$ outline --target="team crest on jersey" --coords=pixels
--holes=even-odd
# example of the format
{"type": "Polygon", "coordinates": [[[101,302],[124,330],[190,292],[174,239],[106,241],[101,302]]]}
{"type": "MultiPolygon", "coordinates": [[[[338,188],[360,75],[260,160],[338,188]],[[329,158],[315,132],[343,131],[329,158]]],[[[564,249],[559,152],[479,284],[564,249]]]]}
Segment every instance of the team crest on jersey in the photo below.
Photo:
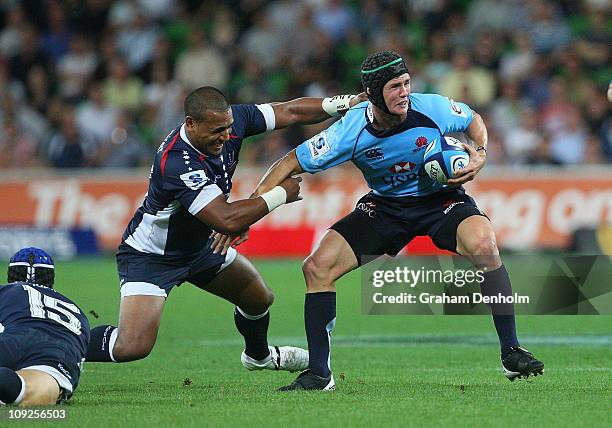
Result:
{"type": "Polygon", "coordinates": [[[316,159],[322,155],[330,151],[331,148],[327,140],[327,132],[323,131],[310,139],[307,143],[309,149],[311,154],[312,159],[316,159]]]}
{"type": "Polygon", "coordinates": [[[193,190],[197,190],[204,186],[208,180],[208,178],[204,170],[197,170],[182,174],[180,177],[187,187],[193,190]]]}
{"type": "Polygon", "coordinates": [[[452,113],[458,116],[465,117],[467,117],[467,113],[452,99],[449,98],[450,105],[452,113]]]}
{"type": "Polygon", "coordinates": [[[415,144],[419,149],[427,145],[428,141],[427,137],[421,136],[416,139],[415,144]]]}
{"type": "Polygon", "coordinates": [[[412,149],[413,154],[414,153],[422,150],[425,149],[428,143],[428,139],[422,135],[415,140],[415,144],[416,148],[412,149]]]}

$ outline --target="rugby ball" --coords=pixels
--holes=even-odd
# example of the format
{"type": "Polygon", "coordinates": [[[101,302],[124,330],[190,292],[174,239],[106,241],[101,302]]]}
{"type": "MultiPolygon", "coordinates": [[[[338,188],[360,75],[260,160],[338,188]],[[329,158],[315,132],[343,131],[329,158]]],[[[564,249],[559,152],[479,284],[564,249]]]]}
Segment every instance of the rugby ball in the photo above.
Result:
{"type": "Polygon", "coordinates": [[[439,183],[446,184],[449,179],[456,177],[457,172],[466,167],[469,163],[469,155],[462,145],[461,141],[452,137],[443,137],[441,138],[432,140],[427,147],[424,153],[424,168],[427,174],[434,180],[438,181],[439,183]]]}

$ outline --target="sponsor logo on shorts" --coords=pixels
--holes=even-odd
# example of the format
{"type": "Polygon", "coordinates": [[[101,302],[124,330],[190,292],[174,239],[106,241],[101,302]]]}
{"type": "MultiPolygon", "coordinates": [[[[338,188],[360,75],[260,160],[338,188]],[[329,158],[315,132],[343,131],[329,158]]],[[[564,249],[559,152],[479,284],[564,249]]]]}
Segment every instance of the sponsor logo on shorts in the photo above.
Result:
{"type": "Polygon", "coordinates": [[[307,145],[310,151],[312,159],[316,159],[322,155],[330,151],[331,148],[327,140],[327,132],[323,131],[313,137],[307,141],[307,145]]]}
{"type": "Polygon", "coordinates": [[[365,151],[365,156],[367,160],[375,160],[384,159],[384,154],[382,148],[378,147],[374,147],[376,148],[369,149],[365,151]]]}
{"type": "Polygon", "coordinates": [[[367,202],[365,203],[361,202],[357,204],[356,208],[362,211],[368,215],[369,217],[374,218],[376,215],[375,206],[376,206],[374,202],[367,202]]]}
{"type": "Polygon", "coordinates": [[[67,378],[72,379],[72,377],[69,372],[69,371],[65,369],[61,363],[58,363],[57,366],[59,369],[67,378]]]}
{"type": "Polygon", "coordinates": [[[0,325],[0,333],[3,333],[5,329],[3,325],[2,324],[1,322],[0,325]]]}
{"type": "Polygon", "coordinates": [[[463,201],[457,201],[459,202],[454,202],[449,205],[443,212],[445,215],[452,210],[455,206],[459,204],[463,204],[465,202],[463,201]]]}

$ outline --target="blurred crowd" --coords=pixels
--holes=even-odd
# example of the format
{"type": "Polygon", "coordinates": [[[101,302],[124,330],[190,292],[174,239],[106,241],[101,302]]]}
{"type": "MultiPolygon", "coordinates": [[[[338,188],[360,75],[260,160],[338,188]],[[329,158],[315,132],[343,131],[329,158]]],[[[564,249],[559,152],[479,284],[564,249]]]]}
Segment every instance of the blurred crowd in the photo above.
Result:
{"type": "MultiPolygon", "coordinates": [[[[226,1],[162,0],[2,0],[0,6],[0,168],[47,166],[58,168],[93,167],[132,167],[148,165],[163,136],[184,120],[182,101],[190,89],[209,84],[222,89],[233,103],[259,103],[296,98],[360,92],[359,67],[366,54],[380,50],[394,50],[404,56],[411,72],[413,92],[435,92],[468,103],[485,118],[490,134],[488,162],[498,164],[603,164],[612,162],[612,121],[606,93],[611,76],[612,17],[609,0],[554,1],[540,0],[230,0],[226,1]]],[[[294,127],[248,140],[241,158],[243,163],[267,165],[317,130],[294,127]]]]}

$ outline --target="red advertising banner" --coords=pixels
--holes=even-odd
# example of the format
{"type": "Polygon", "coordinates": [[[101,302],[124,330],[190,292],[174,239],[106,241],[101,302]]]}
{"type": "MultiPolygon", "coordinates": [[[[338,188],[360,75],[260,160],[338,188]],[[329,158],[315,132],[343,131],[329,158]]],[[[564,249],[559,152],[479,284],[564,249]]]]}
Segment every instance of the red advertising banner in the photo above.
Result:
{"type": "MultiPolygon", "coordinates": [[[[612,224],[612,170],[581,172],[498,173],[479,176],[476,181],[469,184],[467,190],[492,220],[502,247],[517,249],[548,247],[558,248],[568,245],[571,234],[576,228],[612,224]]],[[[119,242],[124,229],[134,211],[141,203],[147,188],[146,173],[141,177],[122,177],[66,178],[43,176],[32,179],[3,178],[0,188],[0,200],[3,208],[0,212],[0,225],[27,225],[39,227],[81,227],[94,229],[103,249],[113,250],[119,242]]],[[[313,176],[306,176],[303,185],[304,201],[281,207],[252,227],[251,239],[241,246],[241,251],[250,256],[305,256],[323,232],[338,219],[352,210],[357,200],[369,190],[359,172],[351,167],[313,176]]],[[[235,179],[232,199],[248,197],[263,172],[262,170],[242,170],[235,179]]],[[[427,252],[433,249],[430,241],[418,239],[408,247],[409,252],[427,252]]]]}

